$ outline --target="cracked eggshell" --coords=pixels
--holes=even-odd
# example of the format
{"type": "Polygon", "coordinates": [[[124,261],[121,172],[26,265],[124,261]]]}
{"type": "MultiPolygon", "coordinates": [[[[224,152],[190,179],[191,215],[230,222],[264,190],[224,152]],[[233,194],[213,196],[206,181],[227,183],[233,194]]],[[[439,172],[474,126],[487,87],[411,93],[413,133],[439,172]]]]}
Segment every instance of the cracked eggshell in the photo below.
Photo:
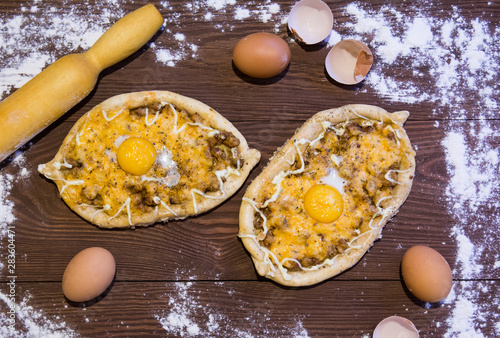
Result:
{"type": "Polygon", "coordinates": [[[327,4],[320,0],[303,0],[295,4],[290,13],[288,19],[288,26],[290,30],[300,42],[310,45],[318,43],[322,41],[328,37],[333,27],[333,15],[331,10],[327,4]]]}
{"type": "Polygon", "coordinates": [[[352,85],[359,83],[366,77],[373,63],[373,54],[366,44],[360,41],[351,39],[347,39],[339,42],[331,49],[326,58],[325,65],[328,75],[336,81],[343,84],[352,85]]]}
{"type": "Polygon", "coordinates": [[[411,321],[403,317],[395,316],[391,316],[383,320],[378,324],[373,333],[373,338],[396,338],[400,337],[413,338],[418,338],[419,334],[417,329],[411,321]]]}

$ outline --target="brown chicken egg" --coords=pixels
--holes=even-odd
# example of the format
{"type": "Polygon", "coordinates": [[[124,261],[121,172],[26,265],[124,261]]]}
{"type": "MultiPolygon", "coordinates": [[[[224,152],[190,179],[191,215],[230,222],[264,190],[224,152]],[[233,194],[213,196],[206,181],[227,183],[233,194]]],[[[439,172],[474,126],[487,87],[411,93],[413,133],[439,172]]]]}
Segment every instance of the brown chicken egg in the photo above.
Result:
{"type": "Polygon", "coordinates": [[[287,43],[280,37],[271,33],[261,32],[248,35],[237,42],[233,50],[233,60],[234,64],[242,73],[255,78],[269,78],[278,75],[287,68],[291,58],[291,52],[287,43]]]}
{"type": "Polygon", "coordinates": [[[113,280],[116,268],[114,257],[108,250],[98,247],[92,247],[83,250],[76,255],[68,264],[65,270],[62,281],[62,290],[67,299],[74,302],[85,302],[93,299],[99,296],[109,287],[113,280]]]}
{"type": "Polygon", "coordinates": [[[408,289],[414,296],[423,301],[433,303],[439,302],[445,299],[451,290],[453,281],[451,269],[444,257],[438,251],[426,246],[418,245],[407,250],[403,257],[401,265],[401,271],[404,282],[408,289]]]}

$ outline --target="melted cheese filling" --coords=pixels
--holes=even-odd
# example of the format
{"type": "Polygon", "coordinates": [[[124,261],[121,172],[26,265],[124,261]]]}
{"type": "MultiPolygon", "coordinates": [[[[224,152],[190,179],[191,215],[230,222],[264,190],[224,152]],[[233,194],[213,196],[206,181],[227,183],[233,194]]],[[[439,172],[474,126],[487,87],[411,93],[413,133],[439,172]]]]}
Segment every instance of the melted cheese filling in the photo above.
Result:
{"type": "Polygon", "coordinates": [[[225,158],[211,154],[211,137],[223,132],[214,128],[199,116],[196,122],[188,112],[178,110],[172,104],[161,102],[162,107],[153,114],[147,106],[143,115],[134,113],[127,109],[122,109],[115,111],[105,111],[101,109],[95,109],[88,113],[81,128],[67,147],[64,158],[79,162],[80,166],[55,162],[52,166],[64,173],[64,179],[56,180],[61,194],[68,204],[97,208],[92,217],[99,213],[107,214],[108,220],[125,216],[129,224],[133,224],[132,219],[133,215],[141,215],[152,211],[164,213],[166,217],[179,215],[174,210],[184,209],[183,213],[198,212],[198,205],[203,198],[219,199],[225,197],[224,182],[231,175],[239,175],[239,165],[241,158],[238,146],[229,147],[224,145],[218,145],[227,149],[225,158]],[[159,155],[154,165],[145,175],[139,176],[128,174],[120,168],[116,160],[116,153],[120,143],[128,137],[141,137],[151,142],[155,147],[159,155]]]}
{"type": "Polygon", "coordinates": [[[244,201],[251,204],[255,211],[255,234],[240,234],[240,237],[250,238],[256,242],[265,254],[264,260],[268,263],[270,276],[274,276],[277,268],[287,281],[293,277],[287,272],[297,270],[316,270],[325,265],[332,265],[339,255],[363,246],[362,237],[373,231],[377,221],[393,212],[390,208],[384,209],[381,204],[391,198],[394,187],[401,183],[397,181],[398,173],[410,170],[405,168],[406,153],[401,144],[398,126],[361,117],[357,120],[331,125],[327,123],[322,124],[323,130],[314,141],[300,140],[294,143],[295,154],[291,160],[284,156],[291,168],[276,175],[271,182],[266,182],[262,188],[263,200],[253,201],[245,198],[244,201]],[[332,223],[319,223],[307,214],[304,209],[304,196],[307,191],[329,174],[330,170],[337,170],[342,179],[346,182],[343,193],[344,209],[342,216],[332,223]],[[307,148],[301,150],[299,144],[307,144],[307,148]]]}

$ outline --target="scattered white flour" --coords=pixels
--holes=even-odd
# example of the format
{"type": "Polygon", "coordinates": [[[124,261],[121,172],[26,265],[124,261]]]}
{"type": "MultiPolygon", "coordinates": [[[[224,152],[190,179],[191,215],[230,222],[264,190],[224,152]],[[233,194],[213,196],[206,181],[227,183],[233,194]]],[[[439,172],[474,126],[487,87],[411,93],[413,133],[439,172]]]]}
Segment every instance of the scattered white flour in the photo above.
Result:
{"type": "Polygon", "coordinates": [[[366,42],[374,53],[375,62],[366,79],[366,84],[360,92],[376,92],[378,96],[392,101],[412,104],[424,102],[433,103],[433,114],[444,113],[455,118],[496,118],[499,107],[497,99],[500,95],[498,76],[500,72],[499,27],[492,28],[488,22],[477,19],[470,21],[462,17],[458,7],[451,7],[449,13],[443,12],[440,18],[429,17],[419,10],[418,5],[412,7],[410,16],[388,5],[374,11],[365,10],[359,3],[352,3],[346,6],[345,13],[348,20],[343,27],[337,27],[348,32],[343,38],[354,38],[366,42]],[[476,109],[466,110],[464,105],[472,102],[476,109]],[[416,85],[413,78],[425,79],[416,85]]]}
{"type": "MultiPolygon", "coordinates": [[[[15,175],[0,172],[0,241],[4,239],[8,232],[7,229],[9,224],[15,221],[14,208],[15,207],[14,202],[9,199],[13,184],[17,181],[27,178],[30,172],[26,166],[26,161],[24,155],[23,150],[19,150],[10,156],[12,163],[19,172],[15,175]]],[[[3,266],[0,262],[0,272],[3,266]]],[[[30,144],[27,144],[25,147],[29,148],[30,144]]]]}
{"type": "Polygon", "coordinates": [[[483,265],[479,263],[484,249],[483,247],[476,247],[471,241],[464,233],[464,230],[459,227],[455,226],[452,233],[455,235],[456,242],[458,250],[457,251],[456,266],[454,270],[455,277],[458,275],[464,278],[470,278],[479,276],[483,269],[483,265]]]}
{"type": "Polygon", "coordinates": [[[12,90],[21,86],[48,65],[64,55],[74,52],[82,52],[88,49],[104,32],[110,26],[127,13],[112,0],[99,0],[92,4],[93,10],[88,11],[88,4],[77,4],[70,0],[63,0],[59,8],[49,6],[50,4],[35,1],[25,2],[20,12],[14,16],[4,17],[0,15],[0,65],[0,99],[6,97],[12,90]],[[36,12],[43,12],[43,15],[32,15],[36,12]]]}
{"type": "MultiPolygon", "coordinates": [[[[63,0],[59,8],[35,0],[26,2],[19,13],[12,17],[0,17],[0,65],[0,99],[4,98],[11,92],[21,86],[50,64],[64,55],[75,52],[84,52],[113,24],[129,12],[123,6],[134,1],[130,0],[98,0],[92,3],[93,10],[88,12],[88,4],[75,3],[70,0],[63,0]],[[44,15],[32,15],[41,11],[44,15]]],[[[201,15],[201,19],[212,24],[213,28],[223,32],[235,28],[227,23],[228,19],[247,20],[257,20],[263,23],[272,22],[276,31],[283,27],[287,14],[281,12],[279,4],[269,1],[259,1],[239,2],[228,0],[212,0],[196,1],[192,0],[185,3],[181,13],[167,1],[163,1],[157,7],[165,18],[164,31],[151,46],[158,62],[172,67],[182,60],[192,59],[198,57],[199,38],[185,36],[182,32],[184,26],[183,17],[187,15],[201,15]]]]}
{"type": "Polygon", "coordinates": [[[333,47],[336,44],[342,40],[342,36],[334,30],[332,30],[328,38],[327,46],[329,47],[333,47]]]}
{"type": "MultiPolygon", "coordinates": [[[[247,331],[240,329],[238,323],[234,323],[226,313],[227,309],[218,309],[205,305],[201,302],[197,292],[193,287],[196,282],[175,282],[176,293],[169,294],[168,309],[157,311],[154,316],[169,336],[195,336],[212,337],[216,336],[225,337],[253,337],[252,331],[247,331]]],[[[278,328],[269,322],[271,313],[269,310],[265,310],[266,306],[261,306],[257,309],[253,308],[252,305],[240,299],[238,309],[236,309],[240,315],[242,320],[254,327],[256,332],[260,332],[258,336],[270,336],[274,334],[283,337],[309,337],[308,333],[303,326],[301,318],[290,318],[290,327],[285,326],[278,328]]],[[[217,285],[235,299],[233,290],[226,291],[223,281],[217,284],[217,285]]]]}
{"type": "MultiPolygon", "coordinates": [[[[346,30],[349,35],[342,37],[359,39],[369,45],[375,57],[375,62],[360,93],[374,92],[380,97],[390,101],[409,104],[430,103],[435,107],[431,112],[433,116],[441,116],[453,119],[449,124],[436,122],[435,127],[444,129],[446,133],[442,143],[446,156],[446,164],[450,179],[446,189],[445,203],[455,222],[450,235],[457,247],[454,274],[455,279],[481,279],[495,276],[494,269],[500,265],[500,249],[497,244],[500,225],[500,187],[497,180],[500,175],[497,122],[499,109],[500,39],[500,27],[479,19],[468,20],[463,17],[458,7],[452,6],[448,14],[442,12],[440,18],[429,17],[416,5],[411,8],[410,16],[388,5],[374,11],[366,10],[361,3],[350,3],[345,9],[347,20],[344,27],[337,27],[337,31],[346,30]]],[[[478,301],[477,284],[463,282],[455,286],[454,293],[447,301],[450,308],[450,316],[446,323],[448,331],[447,337],[479,337],[500,335],[498,302],[478,301]]],[[[330,39],[339,40],[333,31],[330,39]]]]}
{"type": "Polygon", "coordinates": [[[161,38],[151,45],[158,61],[169,67],[174,67],[181,61],[189,59],[195,59],[198,55],[198,51],[200,40],[196,37],[186,37],[184,34],[184,39],[178,39],[179,32],[184,29],[183,17],[187,15],[199,16],[204,22],[210,23],[213,28],[221,32],[230,31],[234,29],[234,18],[238,21],[250,20],[265,23],[271,22],[274,26],[273,28],[276,32],[283,28],[283,23],[286,22],[287,14],[280,11],[280,5],[269,0],[263,1],[249,1],[239,2],[232,0],[205,0],[201,1],[189,1],[185,3],[181,14],[167,0],[160,3],[162,13],[165,13],[165,31],[161,38]],[[174,35],[174,40],[168,38],[174,35]]]}
{"type": "Polygon", "coordinates": [[[250,10],[249,10],[245,8],[237,7],[235,11],[235,13],[234,18],[237,20],[241,20],[249,18],[251,15],[250,10]]]}
{"type": "MultiPolygon", "coordinates": [[[[448,131],[442,143],[445,149],[448,171],[450,175],[450,181],[446,191],[452,211],[457,219],[468,224],[470,228],[476,230],[486,220],[480,215],[483,207],[490,205],[492,211],[499,206],[500,187],[496,180],[499,174],[500,153],[494,144],[494,136],[495,132],[491,129],[490,122],[483,120],[470,122],[470,130],[465,130],[461,127],[457,126],[448,131]],[[476,222],[469,222],[475,217],[476,222]],[[475,128],[480,128],[478,133],[475,128]]],[[[494,224],[499,224],[494,212],[491,212],[490,221],[494,224]]]]}
{"type": "MultiPolygon", "coordinates": [[[[355,38],[366,42],[374,53],[375,63],[358,93],[373,93],[387,101],[408,104],[430,103],[433,107],[432,116],[443,116],[462,121],[450,124],[435,122],[434,127],[444,129],[446,135],[442,142],[450,179],[446,189],[446,205],[456,223],[449,234],[457,248],[454,275],[456,279],[482,278],[500,268],[500,249],[498,245],[498,232],[500,225],[500,201],[498,132],[494,123],[499,111],[500,29],[497,22],[487,22],[481,19],[469,20],[463,17],[458,6],[443,9],[439,18],[429,17],[422,8],[432,4],[418,1],[411,4],[410,15],[387,4],[370,12],[362,3],[354,2],[344,7],[345,20],[337,22],[328,40],[328,47],[345,38],[355,38]]],[[[86,4],[76,4],[69,0],[63,0],[57,9],[40,0],[24,1],[20,12],[14,16],[0,16],[0,100],[58,58],[68,53],[85,51],[115,22],[127,13],[122,5],[133,4],[133,0],[97,0],[92,2],[93,10],[89,12],[86,4]]],[[[165,31],[151,46],[157,61],[167,66],[174,66],[184,60],[197,58],[201,42],[198,37],[186,35],[183,29],[183,15],[191,15],[212,25],[213,29],[223,32],[235,29],[234,21],[259,21],[277,32],[283,29],[288,14],[272,1],[192,0],[185,2],[182,12],[176,12],[168,1],[162,1],[158,7],[165,17],[165,31]]],[[[457,282],[446,302],[450,315],[446,322],[435,324],[447,326],[447,337],[477,337],[500,336],[500,304],[498,287],[492,282],[457,282]]],[[[239,331],[222,309],[206,309],[191,289],[192,284],[178,282],[176,294],[170,295],[168,308],[154,315],[169,335],[221,335],[249,337],[252,333],[239,331]],[[193,321],[204,317],[202,323],[193,321]]],[[[50,336],[53,331],[69,337],[73,332],[28,306],[26,298],[18,306],[20,322],[34,336],[50,336]],[[33,317],[45,323],[42,327],[32,322],[33,317]]],[[[21,167],[18,176],[0,173],[0,239],[4,239],[6,226],[14,221],[14,204],[9,198],[13,183],[30,172],[21,167]]],[[[290,329],[284,328],[283,336],[307,336],[299,318],[292,318],[290,329]]],[[[266,314],[248,314],[248,320],[258,326],[266,320],[266,314]]],[[[6,336],[1,324],[8,318],[0,313],[0,336],[6,336]]]]}
{"type": "Polygon", "coordinates": [[[8,199],[10,192],[12,188],[12,181],[14,180],[14,176],[9,174],[4,175],[0,175],[0,202],[1,200],[0,209],[0,218],[1,234],[2,234],[1,238],[4,238],[7,225],[11,223],[16,219],[13,213],[14,203],[8,199]]]}
{"type": "MultiPolygon", "coordinates": [[[[482,281],[478,282],[464,281],[455,283],[453,289],[443,305],[449,308],[451,313],[445,323],[449,328],[444,338],[480,338],[498,336],[500,319],[500,298],[491,295],[497,295],[500,290],[497,284],[493,281],[482,281]],[[485,330],[488,326],[496,330],[489,333],[485,330]]],[[[435,323],[439,326],[442,323],[435,323]]]]}
{"type": "MultiPolygon", "coordinates": [[[[31,295],[26,294],[20,302],[18,299],[20,295],[14,293],[14,299],[10,298],[11,294],[5,294],[0,291],[0,302],[6,310],[0,314],[0,337],[51,337],[55,338],[60,337],[74,337],[75,333],[59,318],[52,318],[48,316],[41,311],[34,308],[30,305],[31,295]],[[15,331],[10,328],[11,318],[15,318],[15,331]]],[[[7,261],[6,257],[7,253],[5,240],[8,233],[8,227],[16,220],[15,213],[15,204],[10,198],[10,194],[14,184],[26,179],[29,175],[30,171],[26,166],[26,160],[22,150],[18,150],[8,159],[12,161],[11,165],[18,171],[15,175],[0,172],[0,248],[5,249],[1,251],[2,262],[7,261]]],[[[10,290],[9,284],[4,284],[6,290],[10,290]]],[[[1,262],[0,271],[6,267],[1,262]]],[[[8,271],[5,276],[9,275],[8,271]]]]}
{"type": "MultiPolygon", "coordinates": [[[[454,273],[454,277],[467,279],[478,278],[483,278],[488,275],[493,276],[500,263],[500,249],[497,244],[500,225],[500,188],[498,183],[500,150],[494,143],[494,135],[499,133],[492,130],[489,120],[471,121],[469,128],[465,128],[463,123],[457,126],[451,127],[442,143],[446,153],[447,167],[450,178],[446,191],[446,200],[450,213],[456,222],[450,234],[455,238],[457,249],[454,273]]],[[[499,321],[500,314],[498,300],[492,304],[488,301],[478,302],[477,292],[470,283],[467,288],[459,288],[456,292],[456,302],[452,306],[452,311],[448,321],[449,329],[449,337],[484,337],[500,335],[500,325],[493,325],[499,321]],[[480,326],[480,322],[490,322],[490,326],[494,331],[486,331],[480,326]]]]}
{"type": "Polygon", "coordinates": [[[430,27],[431,27],[429,23],[425,18],[417,17],[409,26],[408,31],[406,35],[405,42],[409,47],[417,47],[422,49],[431,47],[430,43],[432,42],[433,38],[433,34],[430,27]]]}
{"type": "MultiPolygon", "coordinates": [[[[9,309],[5,312],[0,313],[0,336],[6,338],[30,338],[34,337],[49,338],[69,338],[78,336],[71,328],[67,327],[66,323],[59,317],[54,318],[41,311],[34,308],[30,305],[31,295],[27,295],[19,302],[15,303],[16,331],[11,330],[9,318],[10,318],[9,309]]],[[[0,292],[0,302],[3,302],[7,305],[9,301],[8,297],[0,292]]]]}
{"type": "Polygon", "coordinates": [[[500,225],[500,187],[498,183],[500,156],[500,149],[495,144],[494,135],[499,135],[492,128],[488,120],[470,122],[470,129],[464,129],[464,124],[450,129],[442,143],[446,153],[447,167],[450,179],[446,192],[447,203],[456,223],[452,230],[452,234],[456,238],[457,250],[455,276],[467,279],[474,278],[482,278],[484,272],[493,270],[500,260],[500,248],[494,244],[498,239],[498,232],[500,225]],[[470,240],[474,236],[474,241],[470,240]]]}

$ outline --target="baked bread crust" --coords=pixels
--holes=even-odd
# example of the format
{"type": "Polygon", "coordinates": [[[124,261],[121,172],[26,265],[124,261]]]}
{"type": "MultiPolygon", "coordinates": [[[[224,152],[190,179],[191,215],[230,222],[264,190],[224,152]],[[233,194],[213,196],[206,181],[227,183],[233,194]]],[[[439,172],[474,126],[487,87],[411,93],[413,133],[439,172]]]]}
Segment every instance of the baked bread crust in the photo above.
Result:
{"type": "Polygon", "coordinates": [[[269,278],[280,284],[288,286],[305,286],[315,284],[334,276],[354,266],[381,235],[384,225],[395,215],[410,193],[415,169],[415,153],[411,146],[410,141],[402,126],[410,114],[406,111],[399,111],[392,114],[381,108],[369,105],[354,104],[319,112],[306,121],[296,132],[294,136],[278,149],[262,172],[249,186],[242,201],[239,218],[239,236],[250,254],[259,275],[269,278]],[[351,239],[348,249],[316,266],[296,271],[288,269],[277,263],[277,259],[266,250],[262,244],[262,238],[257,238],[258,232],[255,226],[257,210],[262,207],[265,196],[262,196],[263,187],[268,182],[272,181],[278,174],[291,169],[290,153],[294,158],[299,149],[304,150],[307,146],[302,140],[312,141],[321,136],[325,129],[322,123],[326,122],[332,125],[356,119],[366,119],[391,123],[396,128],[401,147],[405,155],[402,159],[402,170],[398,171],[397,179],[398,183],[394,188],[392,196],[383,202],[383,212],[375,216],[369,230],[365,231],[361,235],[351,239]]]}
{"type": "MultiPolygon", "coordinates": [[[[233,124],[209,106],[197,100],[168,91],[150,91],[129,93],[112,97],[99,104],[80,118],[71,129],[54,158],[48,163],[39,165],[39,172],[56,183],[62,198],[71,209],[88,221],[103,228],[120,228],[140,226],[146,226],[156,222],[163,222],[174,219],[182,219],[186,217],[201,214],[220,204],[236,192],[243,184],[251,170],[260,161],[260,152],[254,149],[250,149],[246,140],[233,124]],[[148,209],[153,209],[146,212],[141,212],[131,207],[133,200],[122,205],[122,210],[118,211],[102,205],[96,206],[81,199],[82,193],[77,188],[79,181],[73,185],[68,184],[67,171],[72,169],[71,165],[66,162],[70,151],[76,147],[75,142],[84,144],[85,140],[82,131],[91,118],[97,114],[103,114],[106,118],[107,128],[118,128],[110,125],[115,122],[114,117],[125,111],[124,115],[137,108],[157,105],[160,103],[162,107],[159,114],[142,117],[148,120],[139,120],[146,124],[173,113],[172,108],[176,110],[175,120],[177,124],[177,116],[182,110],[191,114],[197,114],[197,118],[210,126],[197,128],[227,133],[237,137],[238,145],[232,148],[238,155],[238,167],[220,171],[217,177],[223,185],[216,191],[190,191],[193,200],[180,204],[168,204],[168,197],[156,198],[157,205],[148,209]]],[[[115,170],[120,170],[118,164],[101,155],[100,160],[107,161],[106,166],[115,170]]],[[[80,158],[83,168],[87,165],[89,158],[80,158]]],[[[134,130],[133,136],[142,136],[141,131],[134,130]]],[[[179,134],[183,128],[176,124],[174,127],[179,134]]],[[[183,152],[182,145],[177,147],[174,151],[183,152]]],[[[114,174],[110,172],[108,178],[112,178],[114,174]]],[[[193,122],[185,125],[198,125],[193,122]]],[[[172,133],[172,129],[165,132],[172,133]]],[[[192,190],[196,189],[196,183],[192,190]]]]}

